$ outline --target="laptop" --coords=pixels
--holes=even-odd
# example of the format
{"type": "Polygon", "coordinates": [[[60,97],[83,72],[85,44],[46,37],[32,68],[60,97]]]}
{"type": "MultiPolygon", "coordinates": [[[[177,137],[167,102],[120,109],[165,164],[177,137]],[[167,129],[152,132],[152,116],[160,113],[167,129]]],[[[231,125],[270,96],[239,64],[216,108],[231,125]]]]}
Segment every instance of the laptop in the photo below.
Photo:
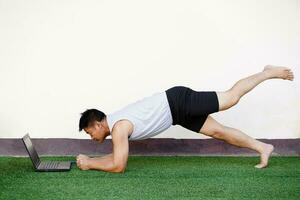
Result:
{"type": "Polygon", "coordinates": [[[29,134],[26,134],[22,139],[23,142],[29,155],[34,167],[35,171],[42,172],[52,172],[69,171],[71,168],[71,161],[40,161],[40,159],[34,147],[30,138],[29,134]]]}

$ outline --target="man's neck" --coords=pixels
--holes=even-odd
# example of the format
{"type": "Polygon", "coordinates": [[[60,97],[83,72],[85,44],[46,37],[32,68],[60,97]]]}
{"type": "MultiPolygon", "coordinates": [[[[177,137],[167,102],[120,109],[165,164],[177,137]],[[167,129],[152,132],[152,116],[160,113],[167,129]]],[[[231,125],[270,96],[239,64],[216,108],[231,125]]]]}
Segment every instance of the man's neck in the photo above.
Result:
{"type": "Polygon", "coordinates": [[[104,126],[106,130],[106,134],[107,136],[110,135],[110,131],[109,126],[107,122],[107,118],[105,118],[104,122],[104,126]]]}

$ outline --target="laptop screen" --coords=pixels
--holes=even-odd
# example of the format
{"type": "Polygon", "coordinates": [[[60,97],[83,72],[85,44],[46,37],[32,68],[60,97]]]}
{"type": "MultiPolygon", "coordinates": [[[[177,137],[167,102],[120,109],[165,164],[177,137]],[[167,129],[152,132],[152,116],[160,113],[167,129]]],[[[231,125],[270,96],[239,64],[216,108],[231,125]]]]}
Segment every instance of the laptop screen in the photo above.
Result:
{"type": "Polygon", "coordinates": [[[23,141],[28,153],[29,153],[29,155],[35,167],[37,168],[40,162],[39,156],[38,155],[32,143],[28,134],[27,134],[23,137],[23,141]]]}

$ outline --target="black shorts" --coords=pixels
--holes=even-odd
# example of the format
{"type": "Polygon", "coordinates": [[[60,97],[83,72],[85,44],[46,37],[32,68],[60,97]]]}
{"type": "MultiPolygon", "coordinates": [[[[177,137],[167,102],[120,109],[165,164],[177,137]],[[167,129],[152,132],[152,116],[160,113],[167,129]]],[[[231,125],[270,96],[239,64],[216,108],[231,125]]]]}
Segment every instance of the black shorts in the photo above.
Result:
{"type": "Polygon", "coordinates": [[[169,88],[166,92],[171,112],[173,120],[173,125],[177,124],[190,130],[198,133],[203,125],[209,114],[219,111],[219,103],[217,95],[215,91],[195,91],[187,87],[181,86],[174,86],[176,87],[169,88]]]}

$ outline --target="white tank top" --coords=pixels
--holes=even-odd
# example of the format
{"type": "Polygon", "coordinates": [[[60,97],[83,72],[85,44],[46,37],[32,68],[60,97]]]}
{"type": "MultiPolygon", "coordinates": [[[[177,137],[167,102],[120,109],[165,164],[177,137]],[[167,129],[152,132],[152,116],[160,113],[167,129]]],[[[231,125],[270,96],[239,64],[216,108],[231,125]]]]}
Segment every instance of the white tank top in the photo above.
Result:
{"type": "Polygon", "coordinates": [[[167,98],[166,91],[162,92],[158,92],[153,94],[154,95],[149,96],[130,104],[115,112],[106,116],[107,122],[111,133],[113,127],[116,122],[122,119],[126,119],[132,122],[134,126],[134,130],[128,140],[140,140],[149,138],[154,136],[162,132],[168,128],[172,125],[172,117],[171,112],[167,98]]]}

